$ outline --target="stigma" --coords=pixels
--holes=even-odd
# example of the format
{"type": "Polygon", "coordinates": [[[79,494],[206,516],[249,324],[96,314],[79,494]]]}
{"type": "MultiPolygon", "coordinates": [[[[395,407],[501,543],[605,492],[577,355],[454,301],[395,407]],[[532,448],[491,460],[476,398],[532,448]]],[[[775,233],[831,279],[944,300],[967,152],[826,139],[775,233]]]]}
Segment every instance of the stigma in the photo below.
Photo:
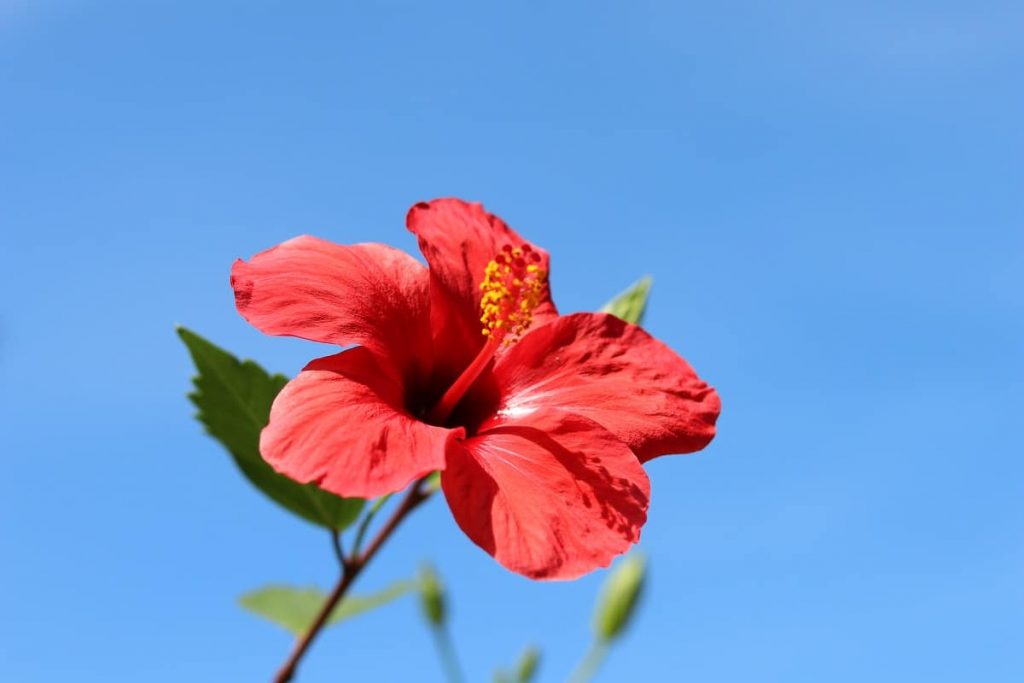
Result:
{"type": "Polygon", "coordinates": [[[504,246],[485,268],[483,280],[479,286],[482,293],[480,305],[481,311],[482,334],[488,337],[490,342],[500,342],[505,345],[513,344],[531,326],[534,310],[540,302],[547,279],[547,273],[539,264],[541,260],[540,254],[525,244],[519,247],[504,246]]]}

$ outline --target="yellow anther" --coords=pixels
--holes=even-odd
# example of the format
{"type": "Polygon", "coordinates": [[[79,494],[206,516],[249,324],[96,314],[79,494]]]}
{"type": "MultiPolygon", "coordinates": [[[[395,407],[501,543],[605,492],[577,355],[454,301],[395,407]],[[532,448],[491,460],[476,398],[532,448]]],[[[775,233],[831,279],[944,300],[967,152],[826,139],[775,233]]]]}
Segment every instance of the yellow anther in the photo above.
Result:
{"type": "Polygon", "coordinates": [[[506,245],[484,269],[484,278],[480,284],[481,296],[481,321],[484,327],[482,331],[486,337],[496,330],[503,344],[508,345],[517,340],[531,325],[534,311],[545,291],[547,272],[536,263],[541,260],[539,254],[527,245],[513,248],[506,245]]]}

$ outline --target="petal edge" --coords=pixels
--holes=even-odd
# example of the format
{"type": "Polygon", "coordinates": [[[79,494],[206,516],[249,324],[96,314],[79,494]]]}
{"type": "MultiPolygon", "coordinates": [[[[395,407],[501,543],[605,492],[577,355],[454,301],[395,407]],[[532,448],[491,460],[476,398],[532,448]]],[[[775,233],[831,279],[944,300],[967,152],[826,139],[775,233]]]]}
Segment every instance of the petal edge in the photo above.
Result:
{"type": "Polygon", "coordinates": [[[639,538],[649,502],[650,484],[645,472],[629,448],[597,423],[580,416],[552,410],[543,410],[490,426],[487,432],[449,446],[447,467],[442,473],[442,487],[456,521],[469,538],[509,570],[534,579],[572,579],[609,564],[614,557],[627,551],[639,538]]]}
{"type": "Polygon", "coordinates": [[[402,387],[388,374],[383,372],[370,351],[361,346],[313,361],[281,391],[271,407],[270,421],[261,434],[260,450],[265,460],[279,472],[301,483],[315,482],[321,488],[344,497],[371,498],[400,490],[416,479],[444,466],[447,443],[463,433],[461,429],[451,430],[426,424],[409,415],[402,406],[402,387]]]}
{"type": "MultiPolygon", "coordinates": [[[[480,286],[487,265],[505,245],[516,246],[527,245],[540,256],[539,266],[550,274],[550,258],[546,251],[527,241],[498,217],[486,211],[482,204],[468,202],[454,198],[442,198],[416,204],[410,208],[406,220],[407,229],[416,235],[422,253],[429,265],[430,277],[431,319],[438,348],[446,348],[453,371],[466,367],[484,342],[480,322],[480,286]]],[[[559,315],[551,298],[550,285],[546,284],[538,305],[534,310],[534,325],[538,325],[559,315]]]]}
{"type": "Polygon", "coordinates": [[[528,333],[495,364],[494,376],[503,396],[498,411],[511,414],[548,406],[587,417],[604,426],[632,448],[642,462],[668,453],[690,453],[702,449],[713,439],[721,405],[717,392],[700,378],[683,358],[640,328],[606,313],[580,313],[562,317],[528,333]]]}
{"type": "Polygon", "coordinates": [[[266,334],[298,337],[319,342],[342,345],[361,344],[393,362],[396,368],[425,367],[430,353],[428,273],[420,263],[404,252],[382,244],[341,245],[309,236],[299,236],[258,254],[248,261],[238,259],[232,267],[231,280],[239,313],[249,322],[266,334]]]}

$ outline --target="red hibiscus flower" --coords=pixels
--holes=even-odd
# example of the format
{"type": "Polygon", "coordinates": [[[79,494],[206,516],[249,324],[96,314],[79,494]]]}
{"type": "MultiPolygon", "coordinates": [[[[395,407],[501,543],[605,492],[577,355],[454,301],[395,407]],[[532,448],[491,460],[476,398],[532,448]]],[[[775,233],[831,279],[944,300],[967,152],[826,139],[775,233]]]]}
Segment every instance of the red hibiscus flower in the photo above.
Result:
{"type": "Polygon", "coordinates": [[[648,509],[649,481],[641,463],[663,454],[699,451],[713,438],[720,407],[718,396],[683,359],[639,328],[606,314],[582,313],[559,317],[549,293],[549,256],[481,207],[452,198],[414,205],[406,224],[417,237],[428,267],[402,252],[381,244],[340,245],[301,236],[232,266],[232,280],[238,311],[262,332],[354,347],[309,363],[276,398],[259,446],[263,457],[277,470],[300,482],[312,482],[340,496],[369,498],[397,491],[431,471],[442,470],[442,489],[456,521],[469,538],[511,570],[533,578],[573,578],[607,564],[637,541],[648,509]]]}

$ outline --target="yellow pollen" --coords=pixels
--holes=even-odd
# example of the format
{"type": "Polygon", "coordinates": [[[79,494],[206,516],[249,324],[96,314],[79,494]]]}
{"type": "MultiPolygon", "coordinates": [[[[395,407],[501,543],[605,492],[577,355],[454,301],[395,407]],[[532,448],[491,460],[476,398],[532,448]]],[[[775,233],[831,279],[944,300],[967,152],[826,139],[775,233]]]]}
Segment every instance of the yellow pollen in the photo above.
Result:
{"type": "Polygon", "coordinates": [[[541,256],[528,246],[515,247],[505,246],[485,268],[483,280],[480,284],[482,334],[489,337],[494,336],[507,346],[513,343],[531,326],[534,311],[544,292],[548,273],[538,265],[541,256]]]}

